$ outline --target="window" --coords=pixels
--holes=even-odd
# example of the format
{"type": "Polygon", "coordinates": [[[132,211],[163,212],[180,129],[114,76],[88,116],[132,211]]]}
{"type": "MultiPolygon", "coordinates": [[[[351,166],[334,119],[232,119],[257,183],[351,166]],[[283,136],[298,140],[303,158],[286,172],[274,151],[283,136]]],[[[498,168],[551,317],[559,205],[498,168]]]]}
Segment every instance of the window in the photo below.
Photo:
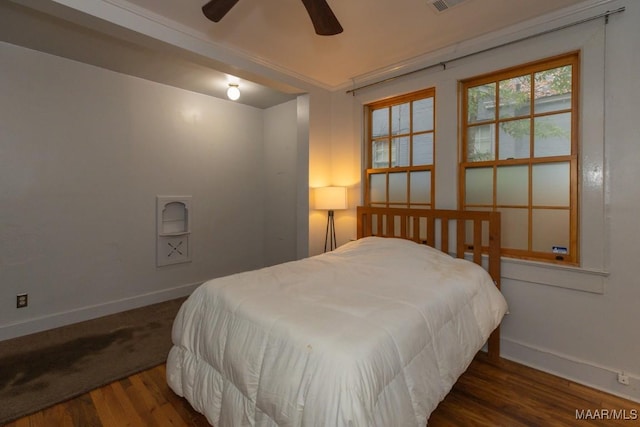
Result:
{"type": "Polygon", "coordinates": [[[462,81],[462,150],[460,170],[460,197],[463,209],[501,211],[503,256],[569,264],[578,264],[578,223],[577,219],[578,185],[577,142],[578,117],[577,104],[579,55],[574,53],[462,81]]]}
{"type": "Polygon", "coordinates": [[[435,138],[434,115],[435,89],[429,89],[366,105],[368,127],[367,138],[367,163],[365,184],[365,204],[369,206],[404,207],[432,207],[434,187],[433,183],[434,171],[434,142],[435,138]]]}

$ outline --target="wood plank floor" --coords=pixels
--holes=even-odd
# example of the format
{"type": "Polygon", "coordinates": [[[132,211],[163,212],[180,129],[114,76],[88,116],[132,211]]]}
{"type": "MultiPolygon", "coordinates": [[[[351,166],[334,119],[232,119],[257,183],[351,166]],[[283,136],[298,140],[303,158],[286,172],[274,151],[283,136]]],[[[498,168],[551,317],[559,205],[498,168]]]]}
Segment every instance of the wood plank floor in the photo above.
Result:
{"type": "MultiPolygon", "coordinates": [[[[451,392],[432,414],[428,427],[451,426],[622,426],[640,425],[640,403],[629,401],[505,360],[493,364],[479,354],[467,371],[458,381],[451,392]],[[576,420],[577,412],[592,419],[576,420]]],[[[209,426],[204,416],[194,411],[185,400],[175,395],[168,387],[165,380],[165,366],[161,365],[115,382],[86,394],[10,423],[5,427],[67,426],[71,427],[176,426],[209,426]]]]}

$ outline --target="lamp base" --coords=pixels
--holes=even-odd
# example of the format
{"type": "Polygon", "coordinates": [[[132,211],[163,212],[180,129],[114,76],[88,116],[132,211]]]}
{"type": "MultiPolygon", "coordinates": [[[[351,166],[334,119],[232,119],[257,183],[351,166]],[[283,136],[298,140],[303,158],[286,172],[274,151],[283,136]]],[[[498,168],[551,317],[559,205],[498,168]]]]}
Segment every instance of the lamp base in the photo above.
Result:
{"type": "Polygon", "coordinates": [[[336,249],[337,245],[335,229],[334,218],[334,211],[329,209],[328,213],[326,230],[325,237],[325,241],[324,252],[327,252],[327,246],[329,246],[329,251],[336,249]]]}

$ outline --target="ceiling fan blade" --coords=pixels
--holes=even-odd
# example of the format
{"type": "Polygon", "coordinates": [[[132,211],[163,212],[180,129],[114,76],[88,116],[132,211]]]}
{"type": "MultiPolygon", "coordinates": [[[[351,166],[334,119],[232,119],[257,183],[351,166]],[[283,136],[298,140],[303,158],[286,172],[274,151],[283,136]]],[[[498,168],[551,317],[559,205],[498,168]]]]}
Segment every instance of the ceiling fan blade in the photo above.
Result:
{"type": "Polygon", "coordinates": [[[320,35],[335,35],[344,31],[333,12],[325,0],[302,0],[303,3],[307,10],[317,34],[320,35]]]}
{"type": "Polygon", "coordinates": [[[212,21],[219,22],[230,10],[239,0],[211,0],[201,8],[205,16],[212,21]]]}

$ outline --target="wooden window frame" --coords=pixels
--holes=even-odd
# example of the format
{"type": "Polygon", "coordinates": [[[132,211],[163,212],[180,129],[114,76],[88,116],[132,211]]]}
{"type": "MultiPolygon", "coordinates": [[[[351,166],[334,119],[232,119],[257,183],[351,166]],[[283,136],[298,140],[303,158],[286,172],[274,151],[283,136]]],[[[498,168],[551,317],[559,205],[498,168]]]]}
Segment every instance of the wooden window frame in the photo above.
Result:
{"type": "Polygon", "coordinates": [[[364,206],[401,207],[430,209],[434,208],[435,190],[436,124],[435,116],[436,106],[436,92],[434,87],[378,101],[365,105],[365,112],[366,130],[365,141],[366,165],[364,173],[364,206]],[[408,133],[393,135],[390,128],[387,137],[373,138],[373,123],[372,116],[374,111],[384,108],[389,108],[389,123],[391,123],[391,107],[420,100],[429,98],[433,98],[433,130],[413,132],[413,111],[412,106],[409,115],[410,124],[408,133]],[[413,143],[409,144],[409,166],[393,166],[393,158],[392,139],[401,136],[408,136],[412,142],[414,135],[420,135],[429,133],[433,134],[433,162],[429,165],[413,166],[413,143]],[[430,172],[430,198],[429,203],[411,202],[411,183],[410,176],[411,172],[430,172]],[[405,172],[409,175],[407,179],[406,197],[407,203],[389,201],[389,174],[405,172]],[[383,168],[373,168],[373,149],[374,141],[379,141],[388,138],[389,146],[389,157],[388,161],[389,167],[383,168]],[[376,174],[385,174],[386,188],[385,203],[371,202],[370,177],[376,174]]]}
{"type": "Polygon", "coordinates": [[[467,79],[460,82],[461,102],[461,143],[459,171],[459,206],[464,210],[476,209],[498,211],[509,206],[502,206],[497,203],[497,166],[528,165],[528,184],[529,188],[527,212],[528,218],[528,249],[502,248],[502,255],[507,257],[568,265],[579,265],[579,247],[578,196],[579,190],[578,165],[580,69],[580,56],[578,51],[569,53],[467,79]],[[496,153],[493,160],[467,161],[468,129],[473,126],[468,123],[468,89],[491,83],[496,85],[496,101],[500,102],[499,85],[501,81],[529,74],[532,76],[532,87],[534,73],[556,68],[567,65],[572,65],[571,98],[571,107],[547,113],[536,113],[534,108],[535,96],[531,96],[529,114],[513,118],[499,118],[499,108],[495,108],[495,118],[481,122],[495,125],[494,149],[496,153]],[[508,121],[529,118],[533,124],[534,118],[571,112],[571,128],[570,154],[551,157],[534,157],[533,144],[535,133],[532,128],[530,135],[530,154],[528,158],[507,159],[499,160],[498,132],[499,124],[508,121]],[[561,209],[569,211],[569,241],[568,254],[558,254],[534,251],[532,246],[533,238],[532,221],[534,209],[561,209]],[[550,164],[560,162],[569,162],[569,207],[541,206],[533,205],[532,174],[534,164],[550,164]],[[467,205],[465,198],[466,173],[469,168],[492,167],[493,171],[493,202],[491,206],[467,205]]]}

